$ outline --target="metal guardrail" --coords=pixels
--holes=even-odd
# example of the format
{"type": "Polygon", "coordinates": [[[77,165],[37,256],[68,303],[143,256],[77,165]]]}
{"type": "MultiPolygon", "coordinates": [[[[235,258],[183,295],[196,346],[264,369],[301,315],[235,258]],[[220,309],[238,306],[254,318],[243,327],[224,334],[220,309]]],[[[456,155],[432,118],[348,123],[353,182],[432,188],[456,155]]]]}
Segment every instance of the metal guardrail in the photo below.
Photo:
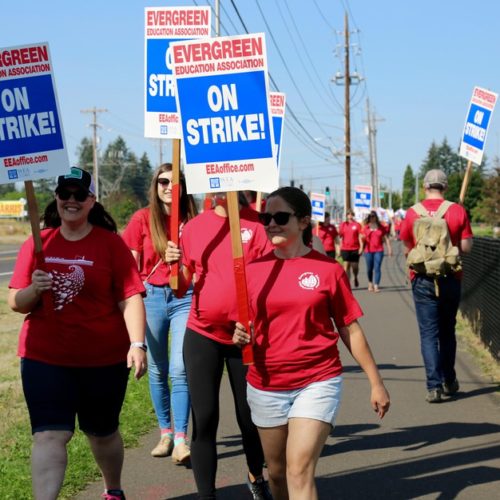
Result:
{"type": "Polygon", "coordinates": [[[496,360],[500,360],[500,328],[499,324],[500,310],[500,240],[486,237],[474,237],[472,252],[464,256],[463,262],[464,270],[464,276],[462,290],[462,298],[460,309],[465,318],[469,321],[474,332],[479,336],[496,360]]]}

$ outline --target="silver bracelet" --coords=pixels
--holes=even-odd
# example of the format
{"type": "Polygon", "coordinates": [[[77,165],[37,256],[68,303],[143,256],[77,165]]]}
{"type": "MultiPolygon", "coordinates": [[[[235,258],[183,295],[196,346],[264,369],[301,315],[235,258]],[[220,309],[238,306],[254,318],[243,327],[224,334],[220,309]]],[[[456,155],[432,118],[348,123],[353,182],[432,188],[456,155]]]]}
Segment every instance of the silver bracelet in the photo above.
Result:
{"type": "Polygon", "coordinates": [[[136,342],[132,342],[130,345],[131,348],[139,348],[145,352],[147,352],[147,346],[144,342],[140,342],[138,341],[136,342]]]}

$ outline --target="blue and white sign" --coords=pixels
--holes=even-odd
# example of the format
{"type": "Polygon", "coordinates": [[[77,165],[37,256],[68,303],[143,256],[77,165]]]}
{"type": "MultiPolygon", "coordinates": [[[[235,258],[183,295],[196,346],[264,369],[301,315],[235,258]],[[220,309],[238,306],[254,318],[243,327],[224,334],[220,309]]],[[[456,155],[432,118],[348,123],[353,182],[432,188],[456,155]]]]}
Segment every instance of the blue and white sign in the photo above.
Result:
{"type": "Polygon", "coordinates": [[[43,43],[34,45],[0,48],[0,184],[54,177],[67,172],[69,163],[65,144],[48,44],[43,43]]]}
{"type": "Polygon", "coordinates": [[[284,121],[286,105],[286,96],[284,93],[274,92],[270,92],[269,97],[274,135],[275,143],[275,148],[274,152],[276,159],[278,169],[278,173],[280,170],[280,162],[284,128],[284,121]]]}
{"type": "Polygon", "coordinates": [[[479,165],[481,165],[488,128],[498,95],[495,93],[475,86],[472,96],[466,118],[459,155],[479,165]]]}
{"type": "Polygon", "coordinates": [[[199,7],[149,7],[145,9],[145,137],[163,139],[170,139],[181,138],[180,120],[175,97],[175,83],[172,73],[171,43],[175,41],[210,37],[211,13],[209,6],[199,7]]]}
{"type": "Polygon", "coordinates": [[[355,192],[354,207],[364,209],[370,209],[372,205],[372,187],[370,186],[357,185],[355,188],[355,192]]]}
{"type": "Polygon", "coordinates": [[[315,193],[311,193],[310,195],[312,210],[312,220],[320,222],[324,222],[325,218],[326,204],[326,196],[323,194],[315,193]]]}
{"type": "Polygon", "coordinates": [[[187,190],[191,193],[249,190],[270,192],[278,187],[278,173],[273,152],[275,142],[269,109],[267,59],[264,33],[172,43],[172,58],[177,91],[176,98],[181,121],[187,190]]]}

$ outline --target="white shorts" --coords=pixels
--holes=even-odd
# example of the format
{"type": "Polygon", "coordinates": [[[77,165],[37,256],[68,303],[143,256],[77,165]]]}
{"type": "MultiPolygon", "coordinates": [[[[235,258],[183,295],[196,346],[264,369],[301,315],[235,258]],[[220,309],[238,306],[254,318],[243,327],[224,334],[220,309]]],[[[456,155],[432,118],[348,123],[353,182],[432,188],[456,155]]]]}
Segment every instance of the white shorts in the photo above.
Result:
{"type": "Polygon", "coordinates": [[[252,420],[256,426],[265,428],[286,425],[290,418],[308,418],[323,421],[335,426],[335,420],[341,400],[343,380],[342,375],[326,380],[312,383],[302,388],[283,391],[264,391],[247,384],[247,398],[251,411],[252,420]]]}

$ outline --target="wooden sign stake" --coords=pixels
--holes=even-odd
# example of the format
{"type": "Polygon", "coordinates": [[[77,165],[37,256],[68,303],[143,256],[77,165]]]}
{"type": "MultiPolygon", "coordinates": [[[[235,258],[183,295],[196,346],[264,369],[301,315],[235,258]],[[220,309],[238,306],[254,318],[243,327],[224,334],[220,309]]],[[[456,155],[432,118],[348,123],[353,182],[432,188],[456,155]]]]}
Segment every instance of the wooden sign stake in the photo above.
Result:
{"type": "Polygon", "coordinates": [[[251,342],[242,348],[243,364],[248,365],[253,364],[253,338],[250,327],[250,320],[244,258],[241,237],[241,233],[239,213],[238,192],[227,192],[227,203],[232,245],[233,265],[235,279],[239,322],[244,325],[248,333],[252,336],[251,342]]]}
{"type": "MultiPolygon", "coordinates": [[[[180,216],[179,212],[180,206],[180,157],[181,139],[173,139],[172,166],[172,200],[170,218],[170,240],[178,246],[179,244],[179,234],[180,216]]],[[[171,272],[169,284],[172,290],[178,290],[178,284],[179,262],[171,263],[171,272]]]]}

